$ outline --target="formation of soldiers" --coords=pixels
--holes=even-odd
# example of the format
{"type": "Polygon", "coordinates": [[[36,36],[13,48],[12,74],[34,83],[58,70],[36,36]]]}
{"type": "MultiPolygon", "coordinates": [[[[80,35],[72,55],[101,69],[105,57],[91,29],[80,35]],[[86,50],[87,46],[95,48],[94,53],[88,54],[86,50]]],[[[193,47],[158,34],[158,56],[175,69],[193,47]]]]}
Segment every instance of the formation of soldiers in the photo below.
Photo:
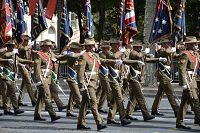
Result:
{"type": "Polygon", "coordinates": [[[75,42],[71,42],[69,51],[64,51],[61,55],[55,54],[52,48],[53,42],[48,39],[40,42],[40,49],[37,51],[33,50],[32,45],[28,44],[30,37],[24,34],[24,41],[22,45],[19,49],[15,49],[15,43],[12,41],[7,42],[4,48],[0,48],[0,62],[1,66],[0,83],[0,106],[4,111],[3,115],[17,115],[25,112],[20,110],[18,106],[29,106],[23,103],[23,99],[27,89],[33,107],[35,107],[34,118],[35,121],[47,121],[41,115],[41,110],[45,102],[45,110],[48,111],[52,122],[61,118],[57,116],[55,111],[52,106],[52,98],[55,102],[59,111],[66,109],[66,116],[78,117],[77,130],[91,129],[86,124],[85,116],[92,112],[95,121],[97,126],[97,131],[106,128],[108,124],[118,124],[122,126],[130,124],[132,120],[138,120],[132,116],[134,109],[139,108],[142,113],[144,121],[148,121],[153,119],[157,116],[164,116],[158,110],[162,97],[165,93],[174,112],[176,119],[176,128],[191,129],[184,124],[184,118],[186,114],[188,106],[190,105],[195,115],[194,123],[200,125],[200,114],[199,93],[200,83],[197,79],[200,74],[198,70],[199,66],[199,57],[198,42],[196,37],[190,36],[186,37],[185,44],[185,50],[177,54],[175,49],[171,47],[172,40],[165,38],[157,42],[161,47],[158,51],[156,59],[150,52],[149,48],[143,49],[144,44],[138,40],[134,40],[124,47],[119,39],[114,37],[107,41],[103,41],[100,47],[101,51],[97,54],[95,50],[96,41],[92,38],[88,38],[84,40],[84,44],[80,44],[75,42]],[[151,109],[151,115],[149,112],[142,89],[144,81],[145,63],[157,63],[158,67],[155,74],[159,83],[157,93],[151,109]],[[59,85],[57,76],[59,69],[59,65],[67,65],[67,80],[70,90],[70,94],[67,106],[58,98],[58,90],[62,90],[59,85]],[[176,102],[173,88],[171,84],[172,78],[171,73],[173,58],[179,59],[179,73],[179,85],[183,88],[183,93],[180,106],[176,102]],[[17,87],[16,83],[18,71],[22,74],[22,79],[21,88],[17,87]],[[100,114],[100,113],[108,113],[106,125],[100,114]],[[73,113],[74,106],[80,109],[78,116],[73,113]],[[109,107],[108,112],[103,109],[106,99],[109,107]],[[120,122],[114,119],[116,112],[119,112],[120,122]],[[124,104],[125,98],[128,98],[128,103],[126,109],[124,104]],[[19,92],[19,98],[16,97],[16,87],[19,92]],[[32,85],[34,83],[35,92],[33,92],[32,85]],[[11,112],[11,103],[14,110],[14,112],[11,112]],[[34,78],[30,75],[33,71],[34,78]],[[129,91],[129,97],[126,95],[129,91]],[[34,55],[34,60],[31,59],[34,55]]]}

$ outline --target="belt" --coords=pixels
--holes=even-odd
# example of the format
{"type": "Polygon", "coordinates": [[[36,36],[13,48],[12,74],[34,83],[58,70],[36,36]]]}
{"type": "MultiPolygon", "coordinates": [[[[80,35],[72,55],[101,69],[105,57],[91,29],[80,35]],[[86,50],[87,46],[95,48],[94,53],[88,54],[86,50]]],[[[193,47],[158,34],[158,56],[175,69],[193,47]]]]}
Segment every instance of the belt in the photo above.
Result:
{"type": "Polygon", "coordinates": [[[86,72],[86,74],[87,74],[90,75],[88,74],[96,75],[98,73],[96,72],[86,72]]]}

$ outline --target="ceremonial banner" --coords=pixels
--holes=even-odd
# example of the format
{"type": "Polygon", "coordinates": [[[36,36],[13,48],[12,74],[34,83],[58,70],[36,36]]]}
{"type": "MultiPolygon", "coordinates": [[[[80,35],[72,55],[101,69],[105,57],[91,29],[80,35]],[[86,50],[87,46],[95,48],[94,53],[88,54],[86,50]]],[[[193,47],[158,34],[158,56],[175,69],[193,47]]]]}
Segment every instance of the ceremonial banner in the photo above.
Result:
{"type": "MultiPolygon", "coordinates": [[[[57,1],[58,0],[49,0],[48,3],[47,8],[46,6],[45,17],[47,18],[51,20],[52,20],[53,15],[56,7],[57,1]]],[[[65,0],[65,1],[66,1],[67,0],[65,0]]]]}
{"type": "Polygon", "coordinates": [[[35,12],[33,18],[33,26],[31,32],[32,41],[36,40],[39,35],[45,30],[48,28],[48,27],[45,16],[44,15],[43,7],[41,1],[42,0],[36,0],[35,12]]]}
{"type": "Polygon", "coordinates": [[[66,48],[67,44],[70,40],[71,39],[70,37],[70,33],[69,20],[68,16],[67,5],[66,0],[63,0],[63,8],[61,18],[60,30],[61,34],[60,41],[60,52],[62,53],[66,48]]]}
{"type": "Polygon", "coordinates": [[[137,29],[135,16],[134,5],[134,0],[126,0],[125,3],[125,17],[124,24],[125,28],[124,37],[124,42],[125,44],[129,44],[130,39],[137,34],[137,29]]]}
{"type": "Polygon", "coordinates": [[[94,37],[94,28],[92,16],[92,13],[90,0],[85,0],[84,7],[84,11],[83,26],[83,34],[84,38],[90,38],[94,37]]]}
{"type": "Polygon", "coordinates": [[[186,35],[186,31],[185,16],[185,0],[179,0],[178,7],[178,9],[175,16],[174,29],[174,37],[173,42],[174,42],[172,46],[173,47],[174,47],[178,44],[182,43],[185,35],[186,35]]]}
{"type": "Polygon", "coordinates": [[[118,36],[121,40],[122,38],[123,27],[124,15],[124,8],[125,0],[120,0],[118,11],[117,26],[116,30],[117,28],[117,38],[118,36]]]}
{"type": "Polygon", "coordinates": [[[22,35],[24,34],[27,29],[27,25],[24,19],[25,12],[24,9],[24,5],[22,0],[17,0],[17,5],[16,9],[17,13],[16,28],[16,39],[17,47],[19,47],[19,46],[23,41],[22,35]]]}
{"type": "Polygon", "coordinates": [[[161,39],[162,38],[169,36],[172,34],[172,27],[171,12],[170,14],[171,8],[169,0],[158,0],[158,2],[155,15],[152,28],[150,35],[149,42],[149,46],[150,46],[161,39]]]}

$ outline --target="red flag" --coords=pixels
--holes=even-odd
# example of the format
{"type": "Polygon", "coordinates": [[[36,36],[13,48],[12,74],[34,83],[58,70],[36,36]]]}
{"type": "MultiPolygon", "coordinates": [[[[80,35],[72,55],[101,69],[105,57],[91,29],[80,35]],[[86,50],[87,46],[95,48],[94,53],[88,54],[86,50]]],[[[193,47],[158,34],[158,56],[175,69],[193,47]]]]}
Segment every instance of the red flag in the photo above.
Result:
{"type": "Polygon", "coordinates": [[[30,0],[29,11],[29,15],[34,15],[36,6],[36,0],[30,0]]]}
{"type": "Polygon", "coordinates": [[[52,20],[52,19],[55,9],[57,1],[58,0],[50,0],[52,1],[49,0],[45,13],[45,17],[51,20],[52,20]]]}

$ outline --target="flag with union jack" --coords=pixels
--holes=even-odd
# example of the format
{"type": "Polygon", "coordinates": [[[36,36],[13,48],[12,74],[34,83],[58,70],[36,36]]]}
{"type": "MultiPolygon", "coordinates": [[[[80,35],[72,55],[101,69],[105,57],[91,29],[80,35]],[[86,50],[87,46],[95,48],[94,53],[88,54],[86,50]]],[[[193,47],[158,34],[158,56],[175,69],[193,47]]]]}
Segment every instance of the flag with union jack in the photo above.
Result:
{"type": "Polygon", "coordinates": [[[117,38],[118,36],[121,40],[122,38],[123,27],[124,15],[124,8],[125,0],[120,0],[118,11],[117,26],[117,38]]]}
{"type": "Polygon", "coordinates": [[[94,28],[92,16],[92,13],[90,0],[85,0],[84,7],[84,11],[83,26],[83,34],[84,38],[90,38],[94,37],[94,28]]]}
{"type": "Polygon", "coordinates": [[[9,3],[12,1],[8,0],[3,0],[1,1],[0,2],[0,25],[1,23],[0,30],[0,47],[4,46],[4,45],[7,41],[11,40],[12,34],[12,25],[11,20],[10,5],[9,3]]]}
{"type": "Polygon", "coordinates": [[[174,35],[172,47],[174,47],[178,44],[182,43],[185,35],[186,35],[186,31],[185,16],[185,0],[179,0],[178,7],[178,9],[175,16],[174,31],[174,35]]]}
{"type": "Polygon", "coordinates": [[[199,33],[198,37],[200,40],[200,10],[199,12],[198,19],[197,28],[199,33]]]}
{"type": "Polygon", "coordinates": [[[137,34],[137,29],[135,16],[134,5],[134,0],[126,0],[125,3],[125,15],[124,24],[125,28],[124,37],[124,42],[125,44],[129,44],[130,39],[137,34]]]}
{"type": "Polygon", "coordinates": [[[153,22],[153,24],[150,35],[149,42],[149,46],[150,46],[154,43],[161,39],[162,38],[169,36],[172,34],[172,25],[171,14],[170,12],[171,8],[169,0],[158,0],[158,2],[155,15],[153,22]]]}
{"type": "Polygon", "coordinates": [[[27,28],[27,25],[24,19],[25,12],[24,9],[24,5],[22,0],[17,0],[16,12],[17,12],[16,27],[16,39],[15,37],[17,46],[18,47],[23,41],[22,35],[26,32],[27,28]]]}
{"type": "Polygon", "coordinates": [[[63,2],[63,7],[61,17],[60,32],[61,32],[60,43],[60,52],[62,53],[66,48],[67,44],[70,40],[70,33],[71,35],[70,30],[69,22],[68,13],[66,0],[62,0],[63,2]]]}

